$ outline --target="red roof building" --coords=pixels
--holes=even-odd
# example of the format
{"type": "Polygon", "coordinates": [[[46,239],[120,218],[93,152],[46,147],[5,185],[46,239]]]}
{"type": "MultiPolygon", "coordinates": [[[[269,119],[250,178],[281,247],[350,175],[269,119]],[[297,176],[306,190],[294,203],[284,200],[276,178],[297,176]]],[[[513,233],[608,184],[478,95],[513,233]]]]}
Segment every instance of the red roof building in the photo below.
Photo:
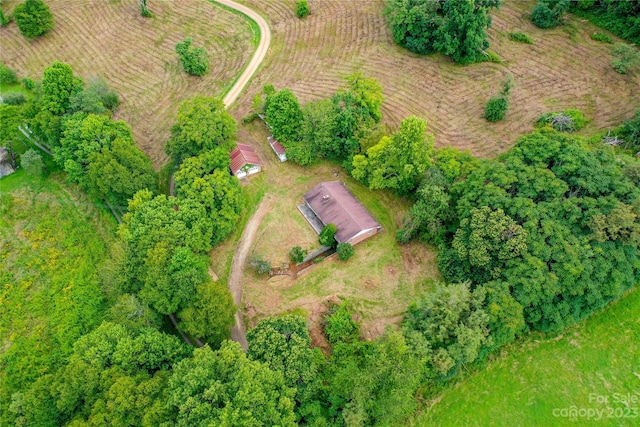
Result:
{"type": "Polygon", "coordinates": [[[338,243],[349,243],[354,245],[378,233],[383,227],[374,219],[366,209],[340,181],[333,181],[321,183],[305,194],[303,198],[310,209],[325,226],[330,223],[336,225],[337,231],[335,237],[338,243]]]}
{"type": "Polygon", "coordinates": [[[247,176],[261,171],[261,162],[252,147],[246,144],[237,144],[236,148],[230,153],[231,162],[230,167],[232,174],[239,178],[243,178],[247,176]]]}
{"type": "Polygon", "coordinates": [[[278,141],[274,139],[272,135],[270,135],[267,139],[272,149],[276,154],[281,162],[283,162],[287,160],[285,149],[278,141]]]}

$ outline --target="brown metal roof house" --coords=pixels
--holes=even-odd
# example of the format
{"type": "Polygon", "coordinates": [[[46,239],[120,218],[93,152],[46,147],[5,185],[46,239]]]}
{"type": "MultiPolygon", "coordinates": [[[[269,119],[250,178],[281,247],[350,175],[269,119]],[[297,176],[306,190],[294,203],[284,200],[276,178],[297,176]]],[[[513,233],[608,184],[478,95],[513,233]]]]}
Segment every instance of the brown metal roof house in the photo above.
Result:
{"type": "Polygon", "coordinates": [[[240,179],[261,171],[261,163],[257,155],[251,146],[239,143],[235,149],[230,154],[231,163],[230,164],[231,173],[240,179]]]}
{"type": "MultiPolygon", "coordinates": [[[[372,217],[366,209],[340,181],[332,181],[319,184],[303,196],[307,206],[323,225],[331,223],[337,226],[336,240],[340,243],[349,243],[354,245],[378,233],[383,227],[372,217]]],[[[313,218],[307,218],[315,229],[313,218]]]]}

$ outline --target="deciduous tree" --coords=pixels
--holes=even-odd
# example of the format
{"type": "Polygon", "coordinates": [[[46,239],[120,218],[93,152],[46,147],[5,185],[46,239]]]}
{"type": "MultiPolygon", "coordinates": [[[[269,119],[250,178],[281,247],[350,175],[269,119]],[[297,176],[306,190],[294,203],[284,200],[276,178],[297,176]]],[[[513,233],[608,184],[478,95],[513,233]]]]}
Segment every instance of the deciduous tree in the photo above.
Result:
{"type": "Polygon", "coordinates": [[[183,103],[180,108],[175,123],[171,129],[171,136],[165,148],[165,152],[172,157],[177,166],[184,160],[189,157],[197,156],[207,150],[213,149],[219,145],[227,146],[236,138],[237,126],[234,118],[227,113],[221,100],[214,98],[199,96],[183,103]]]}
{"type": "Polygon", "coordinates": [[[295,391],[285,385],[282,374],[271,370],[266,364],[249,360],[238,344],[226,340],[218,351],[211,351],[207,346],[194,350],[193,356],[178,363],[169,382],[170,395],[168,403],[178,411],[177,426],[210,425],[248,427],[277,425],[295,427],[294,404],[293,399],[295,391]]]}
{"type": "Polygon", "coordinates": [[[383,137],[378,144],[369,149],[366,156],[362,155],[354,156],[352,173],[355,178],[368,183],[370,189],[377,189],[390,188],[402,195],[407,195],[419,185],[423,174],[432,163],[433,151],[433,138],[426,135],[426,121],[413,116],[402,121],[399,130],[390,137],[383,137]]]}
{"type": "Polygon", "coordinates": [[[26,38],[34,38],[43,35],[54,28],[54,19],[48,6],[41,0],[24,0],[26,1],[15,6],[13,16],[20,31],[26,38]]]}
{"type": "Polygon", "coordinates": [[[202,339],[206,342],[213,348],[218,348],[224,339],[229,339],[231,328],[235,323],[235,314],[237,309],[233,301],[231,294],[223,282],[212,282],[208,280],[196,287],[196,293],[191,304],[180,312],[179,316],[181,320],[180,327],[185,332],[195,337],[202,339]]]}

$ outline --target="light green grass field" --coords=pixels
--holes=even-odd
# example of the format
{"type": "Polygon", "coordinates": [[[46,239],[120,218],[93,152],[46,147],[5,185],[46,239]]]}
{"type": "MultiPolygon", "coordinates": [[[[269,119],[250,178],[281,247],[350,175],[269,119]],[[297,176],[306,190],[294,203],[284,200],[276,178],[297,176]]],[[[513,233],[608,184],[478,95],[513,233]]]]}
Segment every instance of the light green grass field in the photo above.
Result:
{"type": "Polygon", "coordinates": [[[70,351],[75,340],[99,324],[103,317],[106,305],[113,296],[112,288],[116,272],[113,262],[119,256],[115,242],[115,221],[106,210],[97,209],[78,189],[61,184],[62,174],[56,173],[46,179],[36,179],[29,177],[21,170],[0,180],[0,385],[0,411],[5,411],[12,393],[55,369],[70,351]]]}
{"type": "Polygon", "coordinates": [[[417,416],[413,425],[421,426],[640,426],[640,309],[640,291],[636,289],[621,300],[582,323],[553,338],[544,338],[539,335],[533,335],[520,344],[515,344],[506,349],[504,356],[462,379],[447,389],[437,398],[428,411],[417,416]]]}

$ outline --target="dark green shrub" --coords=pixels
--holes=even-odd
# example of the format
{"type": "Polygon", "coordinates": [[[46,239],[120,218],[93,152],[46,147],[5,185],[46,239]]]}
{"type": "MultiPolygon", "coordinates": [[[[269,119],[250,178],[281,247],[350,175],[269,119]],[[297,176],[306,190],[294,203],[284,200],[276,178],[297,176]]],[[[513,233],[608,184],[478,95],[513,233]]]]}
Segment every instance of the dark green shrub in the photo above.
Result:
{"type": "Polygon", "coordinates": [[[504,119],[506,112],[508,108],[508,101],[506,97],[502,96],[497,96],[491,98],[487,103],[485,109],[485,119],[490,122],[496,122],[504,119]]]}
{"type": "Polygon", "coordinates": [[[25,95],[21,93],[15,92],[9,92],[2,95],[2,101],[4,104],[11,105],[21,105],[25,103],[27,101],[25,95]]]}
{"type": "Polygon", "coordinates": [[[514,41],[528,44],[532,44],[534,43],[532,39],[527,35],[523,33],[509,33],[508,36],[510,40],[514,41]]]}
{"type": "Polygon", "coordinates": [[[354,249],[352,245],[348,243],[342,243],[338,244],[337,249],[338,259],[342,261],[348,261],[354,254],[354,249]]]}
{"type": "Polygon", "coordinates": [[[309,13],[309,8],[307,0],[298,0],[296,3],[296,16],[299,18],[305,18],[309,13]]]}
{"type": "Polygon", "coordinates": [[[20,31],[26,38],[34,38],[43,35],[54,28],[54,19],[48,6],[41,0],[26,0],[25,2],[15,6],[13,16],[20,31]]]}
{"type": "Polygon", "coordinates": [[[504,119],[508,106],[508,99],[513,83],[513,78],[511,74],[508,74],[502,81],[502,88],[500,95],[492,97],[487,103],[485,109],[485,119],[490,122],[495,122],[504,119]]]}
{"type": "Polygon", "coordinates": [[[16,72],[2,63],[0,63],[0,84],[6,85],[10,85],[16,83],[17,81],[17,77],[16,72]]]}
{"type": "Polygon", "coordinates": [[[290,250],[289,255],[291,262],[298,264],[303,262],[304,259],[307,254],[307,251],[302,249],[300,246],[295,246],[290,250]]]}
{"type": "Polygon", "coordinates": [[[543,115],[537,120],[536,125],[538,127],[548,125],[558,131],[567,132],[574,132],[581,129],[586,125],[587,121],[582,112],[576,109],[568,109],[563,111],[548,113],[543,115]]]}
{"type": "Polygon", "coordinates": [[[321,232],[319,236],[319,240],[321,245],[332,247],[336,247],[337,243],[335,239],[335,235],[337,231],[337,227],[331,223],[325,226],[321,232]]]}
{"type": "Polygon", "coordinates": [[[630,45],[623,43],[616,43],[612,49],[612,54],[617,57],[610,62],[612,66],[619,74],[626,74],[633,69],[640,65],[640,51],[630,45]]]}
{"type": "Polygon", "coordinates": [[[6,16],[1,8],[0,9],[0,27],[4,27],[8,25],[10,21],[10,19],[6,16]]]}
{"type": "Polygon", "coordinates": [[[564,13],[568,9],[569,5],[568,0],[538,0],[537,4],[531,12],[531,20],[537,27],[545,29],[554,27],[561,24],[561,20],[564,13]]]}
{"type": "Polygon", "coordinates": [[[189,74],[197,76],[201,76],[207,72],[209,65],[207,52],[203,47],[197,48],[191,46],[192,42],[191,38],[185,38],[182,43],[176,43],[176,53],[178,54],[183,66],[184,70],[189,74]]]}
{"type": "Polygon", "coordinates": [[[332,344],[339,342],[353,342],[359,340],[359,325],[353,320],[351,312],[345,302],[339,305],[334,305],[328,310],[328,314],[325,318],[326,322],[325,327],[325,334],[329,342],[332,344]]]}
{"type": "Polygon", "coordinates": [[[147,7],[147,0],[139,0],[140,13],[142,17],[148,18],[153,16],[147,7]]]}
{"type": "Polygon", "coordinates": [[[36,84],[32,79],[24,77],[21,81],[23,87],[28,90],[32,90],[35,88],[36,84]]]}
{"type": "Polygon", "coordinates": [[[612,39],[608,36],[604,34],[596,32],[590,34],[590,38],[595,41],[611,44],[613,42],[612,39]]]}

